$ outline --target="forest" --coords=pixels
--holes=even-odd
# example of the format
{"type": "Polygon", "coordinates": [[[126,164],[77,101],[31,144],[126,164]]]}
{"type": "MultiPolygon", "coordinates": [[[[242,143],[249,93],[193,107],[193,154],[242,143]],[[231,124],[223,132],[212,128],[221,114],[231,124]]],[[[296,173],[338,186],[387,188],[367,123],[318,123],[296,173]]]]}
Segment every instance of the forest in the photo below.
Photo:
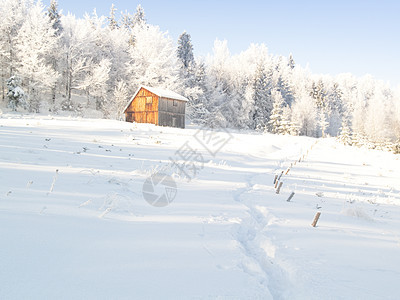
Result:
{"type": "Polygon", "coordinates": [[[143,85],[166,88],[182,94],[190,100],[187,109],[187,116],[193,123],[282,134],[303,135],[314,137],[336,136],[345,144],[395,151],[400,153],[400,90],[369,75],[359,77],[346,73],[335,76],[310,73],[309,69],[296,64],[293,55],[286,56],[270,54],[265,44],[251,44],[248,49],[234,56],[230,53],[227,41],[215,40],[211,55],[195,58],[190,33],[183,32],[176,41],[158,27],[147,22],[144,9],[139,4],[134,12],[121,11],[112,5],[108,16],[98,16],[95,10],[81,18],[59,11],[57,0],[52,0],[48,8],[41,1],[27,0],[2,0],[0,6],[0,103],[4,110],[37,113],[74,115],[78,116],[123,119],[123,109],[138,86],[143,85]]]}

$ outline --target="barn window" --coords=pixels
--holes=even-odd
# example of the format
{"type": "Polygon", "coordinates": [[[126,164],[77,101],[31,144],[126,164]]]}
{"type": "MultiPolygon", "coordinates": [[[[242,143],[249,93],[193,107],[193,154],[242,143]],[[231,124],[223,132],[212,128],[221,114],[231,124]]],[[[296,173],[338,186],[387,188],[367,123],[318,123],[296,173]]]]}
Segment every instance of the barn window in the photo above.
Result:
{"type": "Polygon", "coordinates": [[[176,100],[173,100],[173,106],[178,106],[178,104],[176,100]]]}
{"type": "Polygon", "coordinates": [[[151,96],[147,96],[146,99],[146,104],[152,104],[153,102],[153,100],[151,96]]]}

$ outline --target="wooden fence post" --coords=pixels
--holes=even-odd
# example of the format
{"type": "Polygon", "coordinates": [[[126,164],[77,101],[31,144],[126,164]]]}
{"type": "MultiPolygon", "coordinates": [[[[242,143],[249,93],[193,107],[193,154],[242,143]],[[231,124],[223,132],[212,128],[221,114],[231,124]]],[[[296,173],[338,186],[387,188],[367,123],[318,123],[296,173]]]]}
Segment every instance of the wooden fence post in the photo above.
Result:
{"type": "Polygon", "coordinates": [[[288,198],[287,201],[288,202],[292,201],[291,200],[295,194],[295,192],[292,192],[288,198]]]}
{"type": "Polygon", "coordinates": [[[275,175],[274,180],[273,184],[274,182],[274,186],[275,185],[277,181],[278,177],[278,175],[275,175]]]}
{"type": "Polygon", "coordinates": [[[276,194],[279,194],[280,192],[280,190],[283,184],[283,182],[280,182],[278,187],[276,191],[276,194]]]}
{"type": "Polygon", "coordinates": [[[311,225],[313,226],[311,227],[316,227],[318,221],[321,214],[321,212],[317,212],[311,225]]]}

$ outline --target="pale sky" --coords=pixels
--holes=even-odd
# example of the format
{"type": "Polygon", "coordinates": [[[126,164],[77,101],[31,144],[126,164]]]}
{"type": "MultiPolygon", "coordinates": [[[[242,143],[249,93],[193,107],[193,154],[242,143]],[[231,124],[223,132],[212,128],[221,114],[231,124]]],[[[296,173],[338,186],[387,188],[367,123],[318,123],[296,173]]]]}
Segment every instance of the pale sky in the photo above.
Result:
{"type": "MultiPolygon", "coordinates": [[[[296,62],[304,67],[308,65],[312,72],[335,75],[341,73],[350,72],[357,76],[369,74],[378,79],[390,82],[392,86],[400,85],[400,41],[399,37],[400,23],[400,1],[390,0],[370,0],[300,1],[290,0],[261,1],[249,0],[245,1],[223,0],[182,1],[176,0],[144,0],[140,1],[116,0],[112,1],[92,0],[58,0],[59,8],[65,13],[70,12],[81,18],[85,12],[92,12],[95,7],[99,15],[108,15],[112,2],[120,12],[125,10],[134,13],[138,4],[143,5],[148,23],[159,26],[163,31],[167,31],[176,42],[179,35],[185,30],[191,35],[195,54],[204,56],[211,53],[215,39],[227,40],[231,54],[237,54],[247,49],[251,43],[265,43],[271,54],[288,56],[291,52],[296,62]]],[[[51,0],[45,0],[43,4],[47,5],[51,0]]]]}

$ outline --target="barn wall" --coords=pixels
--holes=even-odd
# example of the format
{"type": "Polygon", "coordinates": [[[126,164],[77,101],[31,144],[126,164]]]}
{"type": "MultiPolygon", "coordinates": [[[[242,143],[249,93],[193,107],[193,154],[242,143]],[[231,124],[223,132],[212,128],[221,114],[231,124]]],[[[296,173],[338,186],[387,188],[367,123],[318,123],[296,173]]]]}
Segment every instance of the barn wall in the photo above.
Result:
{"type": "Polygon", "coordinates": [[[158,113],[159,97],[156,95],[143,88],[141,88],[126,110],[125,113],[126,121],[130,122],[145,123],[150,123],[158,125],[158,113]],[[151,103],[148,103],[150,98],[151,98],[151,103]]]}
{"type": "Polygon", "coordinates": [[[166,98],[159,98],[159,125],[163,126],[167,126],[183,128],[185,127],[185,110],[186,102],[184,101],[177,100],[166,98]]]}

